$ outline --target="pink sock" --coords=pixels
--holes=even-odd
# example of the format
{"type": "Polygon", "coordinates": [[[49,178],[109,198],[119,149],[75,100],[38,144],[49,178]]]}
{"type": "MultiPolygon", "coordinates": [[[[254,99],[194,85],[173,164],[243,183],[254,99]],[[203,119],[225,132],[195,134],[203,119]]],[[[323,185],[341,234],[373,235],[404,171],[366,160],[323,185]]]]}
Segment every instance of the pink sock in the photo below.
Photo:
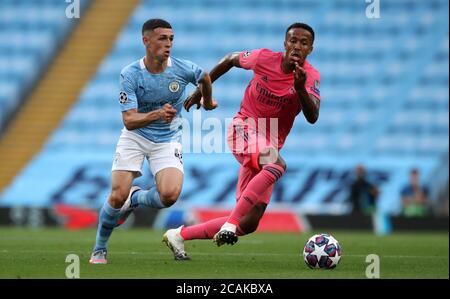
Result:
{"type": "Polygon", "coordinates": [[[257,203],[260,196],[284,174],[284,168],[276,164],[268,164],[250,181],[245,189],[228,219],[227,222],[237,225],[241,222],[240,221],[244,215],[248,214],[252,207],[257,203]]]}
{"type": "MultiPolygon", "coordinates": [[[[183,226],[180,233],[184,240],[203,239],[212,239],[215,234],[220,230],[221,226],[225,223],[228,218],[227,216],[224,217],[216,218],[206,222],[191,226],[187,227],[183,226]]],[[[241,236],[246,234],[237,226],[237,235],[241,236]]]]}

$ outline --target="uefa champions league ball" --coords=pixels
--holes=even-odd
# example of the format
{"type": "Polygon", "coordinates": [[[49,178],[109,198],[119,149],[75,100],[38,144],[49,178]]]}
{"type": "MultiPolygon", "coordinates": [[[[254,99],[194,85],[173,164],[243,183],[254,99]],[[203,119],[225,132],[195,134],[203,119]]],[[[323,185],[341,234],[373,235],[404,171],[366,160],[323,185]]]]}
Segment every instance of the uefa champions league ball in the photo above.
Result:
{"type": "Polygon", "coordinates": [[[311,237],[306,243],[304,247],[303,253],[303,257],[306,264],[309,268],[314,269],[331,269],[335,268],[338,264],[341,258],[342,253],[341,251],[341,247],[338,241],[331,235],[322,233],[323,234],[317,234],[311,237]]]}

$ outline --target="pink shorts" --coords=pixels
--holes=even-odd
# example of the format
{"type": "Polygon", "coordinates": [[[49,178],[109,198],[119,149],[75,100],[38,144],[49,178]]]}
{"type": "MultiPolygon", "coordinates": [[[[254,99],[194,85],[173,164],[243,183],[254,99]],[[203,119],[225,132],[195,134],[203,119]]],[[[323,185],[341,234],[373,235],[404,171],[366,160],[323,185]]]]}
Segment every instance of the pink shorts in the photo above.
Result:
{"type": "Polygon", "coordinates": [[[249,118],[245,118],[235,117],[230,125],[229,125],[227,133],[227,142],[231,151],[235,157],[242,166],[251,168],[258,171],[261,170],[259,163],[259,156],[261,151],[268,148],[272,148],[279,149],[276,143],[278,140],[275,135],[267,131],[265,125],[263,129],[261,124],[256,124],[256,122],[249,118]],[[259,131],[258,128],[262,128],[259,131]]]}
{"type": "MultiPolygon", "coordinates": [[[[259,155],[261,150],[271,147],[276,148],[270,140],[270,136],[266,136],[265,130],[262,130],[264,133],[258,133],[257,126],[252,123],[236,116],[228,128],[227,140],[230,150],[241,165],[238,180],[236,192],[236,198],[238,200],[252,178],[260,172],[261,168],[259,164],[259,155]]],[[[267,189],[261,197],[260,201],[268,204],[272,195],[273,187],[267,189]]]]}

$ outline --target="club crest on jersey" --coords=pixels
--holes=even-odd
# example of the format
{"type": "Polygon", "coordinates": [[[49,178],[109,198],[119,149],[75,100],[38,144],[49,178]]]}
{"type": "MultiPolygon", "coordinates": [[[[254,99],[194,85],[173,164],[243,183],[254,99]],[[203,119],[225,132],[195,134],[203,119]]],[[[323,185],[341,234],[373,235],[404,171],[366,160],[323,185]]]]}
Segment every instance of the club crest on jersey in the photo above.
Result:
{"type": "Polygon", "coordinates": [[[174,93],[178,91],[180,87],[179,83],[177,81],[173,81],[169,83],[169,90],[174,93]]]}
{"type": "Polygon", "coordinates": [[[128,100],[127,95],[124,91],[121,91],[119,95],[120,95],[119,97],[119,101],[121,104],[125,104],[128,100]]]}
{"type": "Polygon", "coordinates": [[[314,80],[314,86],[310,88],[319,95],[320,95],[320,85],[318,80],[314,80]]]}
{"type": "Polygon", "coordinates": [[[243,55],[244,58],[246,58],[250,56],[251,52],[250,51],[246,51],[243,55]]]}

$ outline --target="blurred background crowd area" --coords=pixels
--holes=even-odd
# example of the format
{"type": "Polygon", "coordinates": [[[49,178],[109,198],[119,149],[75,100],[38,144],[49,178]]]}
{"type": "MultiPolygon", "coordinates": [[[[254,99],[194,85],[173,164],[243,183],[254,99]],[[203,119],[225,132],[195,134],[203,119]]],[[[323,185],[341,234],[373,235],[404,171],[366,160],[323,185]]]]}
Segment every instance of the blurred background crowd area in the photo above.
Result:
{"type": "MultiPolygon", "coordinates": [[[[99,209],[109,193],[111,164],[116,144],[123,125],[118,102],[120,69],[145,55],[141,39],[141,26],[148,18],[163,18],[171,23],[175,34],[172,56],[190,60],[209,71],[226,53],[261,48],[283,51],[285,29],[294,22],[307,22],[315,31],[314,51],[307,59],[321,74],[321,108],[319,121],[312,126],[299,116],[281,152],[288,165],[288,172],[276,185],[271,203],[271,208],[288,210],[301,214],[347,215],[357,211],[369,214],[376,210],[386,215],[416,217],[448,215],[449,95],[449,25],[447,0],[381,0],[377,18],[368,13],[370,3],[363,0],[245,0],[156,1],[50,0],[1,0],[0,8],[0,208],[25,207],[49,208],[59,204],[91,209],[99,209]]],[[[238,165],[230,153],[193,153],[184,155],[185,179],[182,195],[175,207],[185,210],[211,208],[229,209],[234,205],[238,165]]],[[[231,118],[238,111],[244,90],[252,76],[250,71],[234,69],[213,84],[213,94],[221,106],[212,112],[202,112],[201,117],[231,118]]],[[[143,176],[135,183],[145,188],[154,184],[146,164],[143,176]]],[[[194,114],[183,111],[181,115],[191,122],[194,114]]],[[[208,131],[191,131],[191,136],[204,136],[208,131]]]]}

